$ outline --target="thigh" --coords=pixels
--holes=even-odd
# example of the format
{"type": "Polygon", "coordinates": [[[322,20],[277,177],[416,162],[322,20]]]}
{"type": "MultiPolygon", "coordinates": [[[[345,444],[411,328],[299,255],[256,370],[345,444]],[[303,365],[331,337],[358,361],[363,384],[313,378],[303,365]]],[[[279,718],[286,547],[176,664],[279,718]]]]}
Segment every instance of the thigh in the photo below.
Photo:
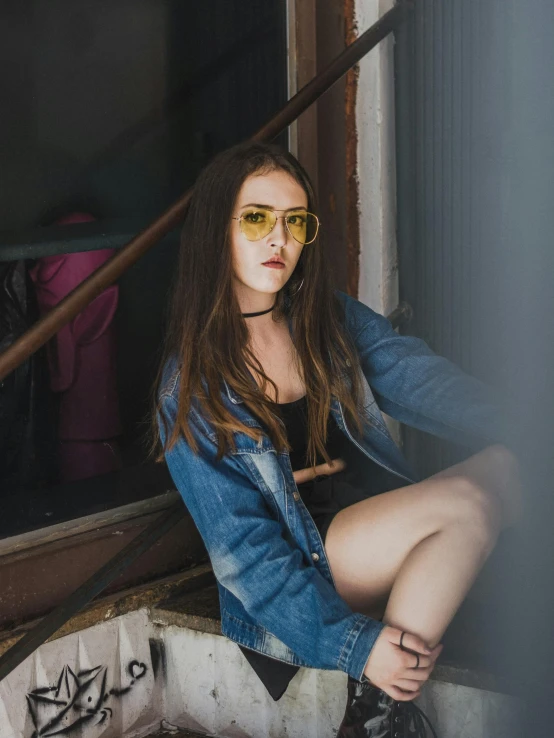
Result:
{"type": "Polygon", "coordinates": [[[325,548],[330,567],[339,593],[355,611],[366,612],[369,605],[372,616],[384,605],[400,568],[410,551],[420,542],[441,529],[445,511],[441,510],[440,488],[444,489],[445,483],[430,483],[426,481],[374,496],[343,509],[335,515],[328,529],[325,542],[325,548]]]}
{"type": "Polygon", "coordinates": [[[325,549],[339,594],[357,611],[375,615],[385,604],[400,568],[412,549],[422,541],[473,513],[479,505],[495,504],[477,477],[476,470],[486,466],[487,454],[486,450],[421,482],[374,496],[343,509],[333,518],[326,536],[325,549]]]}

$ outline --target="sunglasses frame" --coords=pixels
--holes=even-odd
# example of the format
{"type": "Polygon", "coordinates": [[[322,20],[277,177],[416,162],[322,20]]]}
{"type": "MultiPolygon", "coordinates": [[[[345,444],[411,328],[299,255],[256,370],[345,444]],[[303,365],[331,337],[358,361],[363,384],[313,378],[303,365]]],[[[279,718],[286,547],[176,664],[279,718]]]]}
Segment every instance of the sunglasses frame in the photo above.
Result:
{"type": "Polygon", "coordinates": [[[283,218],[285,223],[285,227],[290,236],[298,243],[302,245],[308,245],[314,242],[317,237],[319,230],[321,224],[317,215],[309,211],[296,208],[284,211],[273,210],[269,208],[255,208],[255,210],[261,210],[275,214],[277,212],[282,212],[286,214],[279,216],[275,215],[275,222],[266,235],[254,240],[248,238],[244,232],[242,222],[245,216],[248,212],[244,213],[239,216],[233,216],[232,219],[239,221],[239,226],[242,234],[251,242],[259,241],[268,236],[272,231],[280,218],[283,218]],[[300,241],[294,236],[289,228],[286,218],[289,213],[301,212],[300,211],[305,213],[314,217],[316,221],[316,231],[313,239],[304,243],[300,241]]]}

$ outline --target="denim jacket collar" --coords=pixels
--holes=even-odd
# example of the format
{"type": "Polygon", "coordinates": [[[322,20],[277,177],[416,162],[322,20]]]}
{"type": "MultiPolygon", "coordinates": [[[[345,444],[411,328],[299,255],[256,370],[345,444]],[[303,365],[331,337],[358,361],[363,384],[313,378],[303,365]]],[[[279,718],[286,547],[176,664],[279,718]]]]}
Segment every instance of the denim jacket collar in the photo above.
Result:
{"type": "Polygon", "coordinates": [[[244,402],[241,396],[232,389],[225,379],[223,382],[224,386],[227,395],[232,404],[240,404],[244,402]]]}

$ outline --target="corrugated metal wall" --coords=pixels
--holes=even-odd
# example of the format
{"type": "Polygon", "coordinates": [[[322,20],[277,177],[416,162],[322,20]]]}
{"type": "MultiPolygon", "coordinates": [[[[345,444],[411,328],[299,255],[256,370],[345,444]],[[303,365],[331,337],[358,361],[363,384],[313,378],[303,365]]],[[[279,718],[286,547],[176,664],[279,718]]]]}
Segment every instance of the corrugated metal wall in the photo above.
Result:
{"type": "MultiPolygon", "coordinates": [[[[506,531],[454,623],[447,632],[442,660],[481,666],[485,672],[497,674],[526,707],[513,726],[513,735],[552,736],[553,680],[548,678],[554,658],[554,643],[543,635],[551,629],[554,607],[550,562],[554,559],[552,528],[554,513],[553,479],[554,273],[554,91],[553,0],[416,0],[413,18],[396,37],[398,219],[401,296],[412,304],[416,314],[409,331],[426,339],[434,349],[459,363],[463,368],[492,382],[507,394],[513,421],[509,430],[524,463],[524,518],[514,531],[506,531]]],[[[424,473],[448,462],[448,455],[436,444],[409,430],[405,435],[407,452],[424,473]]]]}
{"type": "MultiPolygon", "coordinates": [[[[487,153],[490,142],[484,122],[489,107],[484,94],[491,84],[482,76],[491,72],[485,58],[491,42],[490,5],[472,0],[417,0],[410,19],[397,35],[396,53],[397,159],[398,193],[398,237],[401,299],[408,301],[414,308],[414,319],[407,332],[423,338],[437,352],[454,361],[471,374],[484,375],[489,353],[483,302],[489,270],[482,246],[485,229],[482,220],[484,193],[491,190],[485,186],[487,153]]],[[[405,452],[425,476],[460,458],[460,452],[446,447],[442,442],[409,429],[405,431],[405,452]]]]}

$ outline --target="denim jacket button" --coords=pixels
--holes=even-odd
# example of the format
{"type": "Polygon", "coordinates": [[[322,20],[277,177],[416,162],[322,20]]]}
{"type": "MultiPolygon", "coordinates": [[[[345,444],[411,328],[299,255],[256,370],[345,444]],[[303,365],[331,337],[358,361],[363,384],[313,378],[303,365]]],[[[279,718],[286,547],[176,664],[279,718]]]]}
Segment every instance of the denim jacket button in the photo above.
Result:
{"type": "Polygon", "coordinates": [[[314,562],[315,562],[319,561],[319,557],[320,558],[318,554],[314,552],[313,554],[312,552],[312,558],[314,562]]]}
{"type": "Polygon", "coordinates": [[[301,496],[299,492],[298,491],[294,491],[293,493],[293,497],[295,501],[296,501],[300,500],[301,496]]]}

